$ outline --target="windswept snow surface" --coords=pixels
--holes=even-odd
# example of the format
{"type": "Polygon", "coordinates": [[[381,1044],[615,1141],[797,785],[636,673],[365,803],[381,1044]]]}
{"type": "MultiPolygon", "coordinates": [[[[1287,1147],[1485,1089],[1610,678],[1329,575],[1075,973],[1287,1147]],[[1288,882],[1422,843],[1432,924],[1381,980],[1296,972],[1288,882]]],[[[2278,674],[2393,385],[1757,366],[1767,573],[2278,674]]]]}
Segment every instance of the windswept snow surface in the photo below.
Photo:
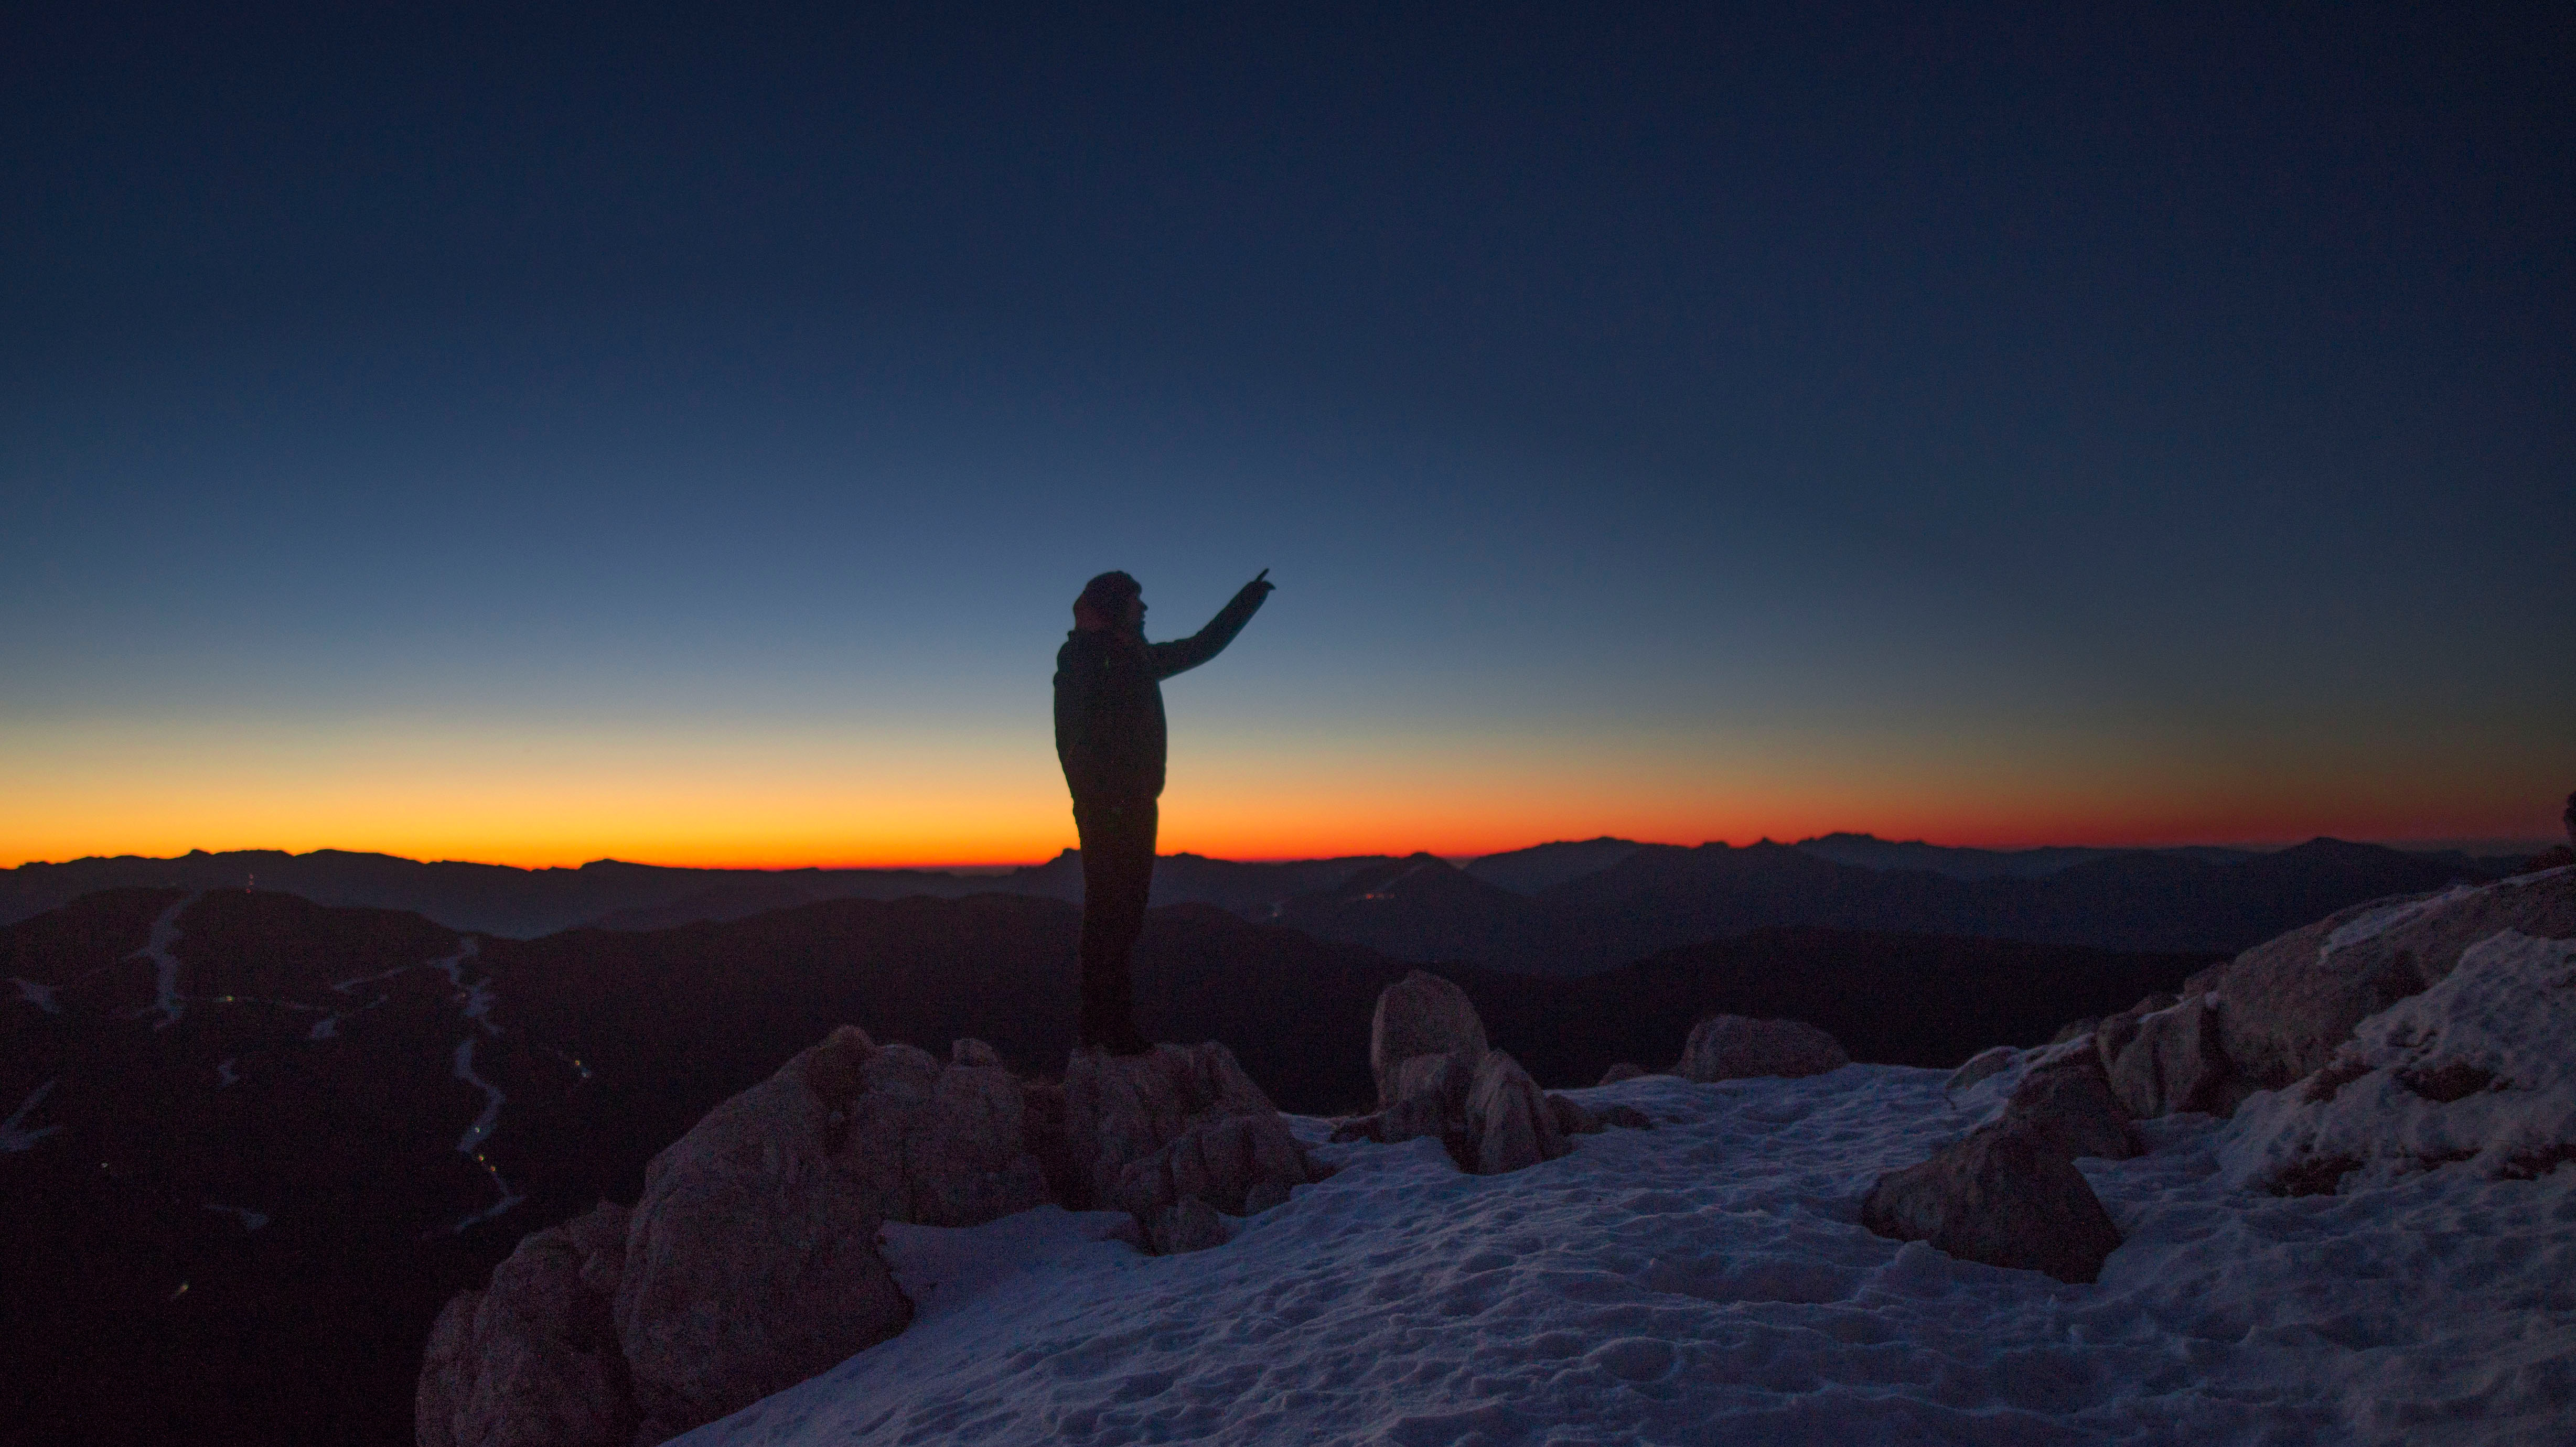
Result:
{"type": "Polygon", "coordinates": [[[889,1227],[886,1250],[920,1311],[903,1335],[681,1440],[713,1444],[1270,1442],[1505,1443],[2139,1443],[2557,1443],[2576,1402],[2576,1167],[2517,1182],[2452,1170],[2353,1195],[2280,1198],[2229,1187],[2219,1167],[2227,1127],[2198,1115],[2148,1123],[2152,1155],[2082,1166],[2128,1238],[2094,1287],[1975,1264],[1872,1236],[1857,1224],[1858,1200],[1881,1170],[1912,1164],[1987,1109],[1986,1090],[1950,1105],[1942,1071],[1854,1065],[1820,1077],[1697,1085],[1657,1076],[1569,1095],[1643,1108],[1664,1126],[1580,1137],[1570,1157],[1500,1177],[1461,1176],[1435,1143],[1323,1145],[1324,1121],[1291,1122],[1340,1173],[1245,1223],[1227,1246],[1157,1259],[1104,1235],[1101,1218],[1046,1208],[965,1231],[889,1227]]]}

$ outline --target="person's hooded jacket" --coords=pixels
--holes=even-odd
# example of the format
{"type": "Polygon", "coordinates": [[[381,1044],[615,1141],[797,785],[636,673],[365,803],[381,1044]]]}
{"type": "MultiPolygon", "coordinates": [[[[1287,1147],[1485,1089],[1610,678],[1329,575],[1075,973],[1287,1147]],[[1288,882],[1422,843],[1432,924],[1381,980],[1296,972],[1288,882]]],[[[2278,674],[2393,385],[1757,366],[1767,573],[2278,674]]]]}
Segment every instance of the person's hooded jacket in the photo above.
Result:
{"type": "Polygon", "coordinates": [[[1156,799],[1164,788],[1168,731],[1158,682],[1210,660],[1227,646],[1259,608],[1267,590],[1248,584],[1200,632],[1188,638],[1149,645],[1139,633],[1115,629],[1074,629],[1059,651],[1054,679],[1054,721],[1057,752],[1073,797],[1078,801],[1156,799]]]}

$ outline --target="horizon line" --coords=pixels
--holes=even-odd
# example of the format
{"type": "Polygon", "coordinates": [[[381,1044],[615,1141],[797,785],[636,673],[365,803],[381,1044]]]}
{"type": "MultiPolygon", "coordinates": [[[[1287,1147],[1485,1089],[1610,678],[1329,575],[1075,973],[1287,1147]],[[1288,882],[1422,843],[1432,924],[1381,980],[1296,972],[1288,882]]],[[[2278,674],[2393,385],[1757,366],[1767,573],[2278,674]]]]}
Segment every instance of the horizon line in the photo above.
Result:
{"type": "MultiPolygon", "coordinates": [[[[91,854],[64,859],[24,859],[5,867],[10,870],[123,860],[174,863],[198,856],[258,853],[301,859],[324,853],[373,856],[418,864],[461,864],[532,872],[613,864],[636,867],[735,872],[868,871],[991,875],[1038,867],[1079,851],[1069,846],[1045,858],[1025,860],[917,863],[708,863],[670,864],[605,855],[575,863],[524,863],[443,857],[433,859],[373,850],[319,846],[306,850],[249,846],[219,850],[193,849],[177,855],[91,854]]],[[[1708,845],[1747,848],[1763,843],[1794,847],[1833,837],[1866,838],[1885,845],[1951,849],[1988,854],[2017,854],[2053,849],[2089,849],[2113,852],[2214,848],[2265,854],[2336,836],[2317,834],[2295,839],[2170,841],[2093,844],[1950,845],[1922,839],[1889,839],[1862,831],[1838,830],[1794,840],[1776,840],[1766,836],[1742,843],[1716,838],[1696,842],[1636,839],[1604,834],[1582,839],[1552,839],[1512,849],[1453,854],[1431,849],[1333,854],[1273,855],[1213,855],[1194,850],[1158,851],[1157,858],[1195,857],[1244,864],[1285,864],[1341,858],[1403,858],[1426,853],[1456,865],[1552,845],[1613,841],[1647,846],[1704,847],[1708,845]]],[[[2357,838],[2340,842],[2376,845],[2405,852],[2461,852],[2476,857],[2536,852],[2555,847],[2560,841],[2543,837],[2448,836],[2387,839],[2357,838]]]]}

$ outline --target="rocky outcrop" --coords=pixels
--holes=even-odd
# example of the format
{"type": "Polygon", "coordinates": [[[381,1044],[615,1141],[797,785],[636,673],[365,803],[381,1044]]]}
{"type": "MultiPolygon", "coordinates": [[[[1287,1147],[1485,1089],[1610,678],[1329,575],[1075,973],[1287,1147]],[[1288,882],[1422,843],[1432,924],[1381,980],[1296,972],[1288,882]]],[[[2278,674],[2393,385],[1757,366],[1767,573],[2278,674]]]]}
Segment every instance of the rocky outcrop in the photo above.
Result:
{"type": "Polygon", "coordinates": [[[2017,1083],[2005,1109],[2003,1121],[2071,1159],[2086,1156],[2123,1160],[2139,1153],[2130,1112],[2115,1095],[2097,1052],[2084,1042],[2042,1055],[2017,1083]]]}
{"type": "Polygon", "coordinates": [[[2549,1174],[2576,1155],[2576,939],[2546,940],[2506,931],[2468,948],[2440,983],[2364,1020],[2328,1065],[2295,1087],[2254,1098],[2219,1139],[2222,1168],[2233,1185],[2285,1195],[2330,1193],[2359,1184],[2391,1184],[2431,1170],[2461,1170],[2499,1181],[2549,1174]]]}
{"type": "Polygon", "coordinates": [[[1443,1055],[1455,1061],[1463,1079],[1473,1072],[1490,1047],[1481,1020],[1463,991],[1450,981],[1418,969],[1381,991],[1371,1024],[1370,1061],[1381,1108],[1402,1098],[1397,1074],[1406,1062],[1423,1055],[1443,1055]]]}
{"type": "Polygon", "coordinates": [[[903,1329],[913,1310],[875,1247],[884,1221],[962,1227],[1016,1212],[1051,1199],[1043,1167],[1030,1150],[1029,1094],[980,1042],[958,1041],[947,1064],[909,1045],[878,1046],[856,1027],[843,1027],[761,1083],[722,1103],[648,1165],[643,1196],[631,1212],[612,1206],[526,1239],[485,1291],[461,1293],[443,1312],[423,1362],[416,1422],[423,1447],[510,1443],[658,1442],[811,1376],[903,1329]]]}
{"type": "MultiPolygon", "coordinates": [[[[1075,1053],[1064,1082],[1068,1149],[1091,1206],[1130,1211],[1152,1245],[1169,1209],[1188,1199],[1231,1215],[1249,1214],[1285,1200],[1292,1187],[1321,1178],[1277,1111],[1222,1044],[1211,1042],[1193,1047],[1162,1044],[1141,1056],[1118,1056],[1095,1050],[1075,1053]]],[[[1165,1230],[1162,1241],[1207,1241],[1194,1228],[1178,1237],[1165,1230]]]]}
{"type": "Polygon", "coordinates": [[[1606,1069],[1598,1084],[1606,1086],[1627,1080],[1641,1077],[1649,1073],[1641,1066],[1629,1061],[1621,1061],[1613,1064],[1606,1069]]]}
{"type": "Polygon", "coordinates": [[[2120,1234],[2097,1197],[2064,1153],[2032,1131],[2007,1122],[1983,1127],[1917,1165],[1881,1176],[1862,1202],[1861,1219],[1868,1230],[1897,1240],[1922,1240],[1950,1255],[2001,1267],[2037,1270],[2071,1283],[2095,1282],[2106,1257],[2121,1244],[2120,1234]]]}
{"type": "Polygon", "coordinates": [[[1716,1015],[1698,1022],[1691,1031],[1674,1074],[1702,1083],[1761,1076],[1800,1077],[1824,1073],[1850,1063],[1848,1053],[1830,1034],[1814,1026],[1794,1020],[1764,1020],[1732,1015],[1716,1015]]]}
{"type": "Polygon", "coordinates": [[[2358,1023],[2438,984],[2454,970],[2466,949],[2508,931],[2535,940],[2576,938],[2576,869],[2358,905],[2261,945],[2187,982],[2181,997],[2154,996],[2100,1022],[2092,1036],[2112,1089],[2125,1108],[2141,1118],[2194,1110],[2229,1116],[2253,1092],[2283,1089],[2330,1068],[2358,1023]]]}
{"type": "Polygon", "coordinates": [[[2233,1071],[2221,1044],[2220,1012],[2209,996],[2197,994],[2170,1006],[2143,1015],[2114,1017],[2097,1036],[2096,1056],[2102,1063],[2112,1091],[2123,1107],[2135,1116],[2152,1117],[2186,1111],[2226,1114],[2250,1090],[2233,1071]]]}
{"type": "Polygon", "coordinates": [[[2219,1047],[2249,1089],[2279,1089],[2325,1066],[2359,1021],[2446,978],[2468,947],[2508,930],[2539,940],[2576,937],[2576,869],[2515,878],[2479,888],[2458,887],[2437,895],[2362,904],[2254,948],[2193,983],[2220,1002],[2219,1047]]]}
{"type": "Polygon", "coordinates": [[[1478,1066],[1468,1094],[1466,1120],[1473,1169],[1480,1174],[1498,1174],[1521,1169],[1563,1156],[1569,1148],[1543,1093],[1512,1056],[1500,1050],[1488,1051],[1478,1066]]]}
{"type": "Polygon", "coordinates": [[[626,1447],[636,1431],[635,1411],[612,1315],[630,1214],[622,1207],[604,1203],[580,1219],[530,1234],[494,1272],[487,1289],[463,1291],[449,1301],[433,1326],[416,1392],[416,1438],[422,1447],[626,1447]]]}

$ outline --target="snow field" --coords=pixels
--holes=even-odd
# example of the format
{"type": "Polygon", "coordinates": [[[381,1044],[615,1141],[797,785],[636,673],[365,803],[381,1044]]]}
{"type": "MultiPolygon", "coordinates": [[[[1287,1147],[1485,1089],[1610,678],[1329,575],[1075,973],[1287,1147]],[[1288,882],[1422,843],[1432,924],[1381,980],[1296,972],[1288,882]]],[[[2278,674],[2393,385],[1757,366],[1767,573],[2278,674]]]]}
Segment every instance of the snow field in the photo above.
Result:
{"type": "Polygon", "coordinates": [[[1698,1085],[1656,1076],[1570,1095],[1642,1108],[1663,1126],[1580,1137],[1571,1156],[1507,1176],[1463,1177],[1434,1143],[1322,1145],[1328,1122],[1290,1121],[1339,1171],[1205,1253],[1151,1259],[1109,1234],[1122,1218],[1045,1208],[967,1230],[889,1226],[885,1248],[920,1315],[903,1335],[681,1440],[696,1444],[1152,1442],[1647,1443],[2557,1442],[2576,1390],[2576,1168],[2521,1182],[2450,1170],[2351,1196],[2277,1198],[2230,1187],[2221,1166],[2232,1128],[2199,1116],[2150,1123],[2151,1156],[2083,1167],[2129,1239],[2092,1288],[1965,1262],[1858,1227],[1858,1200],[1879,1172],[1917,1161],[1982,1115],[1989,1086],[1947,1101],[1941,1071],[1854,1065],[1821,1077],[1698,1085]]]}

